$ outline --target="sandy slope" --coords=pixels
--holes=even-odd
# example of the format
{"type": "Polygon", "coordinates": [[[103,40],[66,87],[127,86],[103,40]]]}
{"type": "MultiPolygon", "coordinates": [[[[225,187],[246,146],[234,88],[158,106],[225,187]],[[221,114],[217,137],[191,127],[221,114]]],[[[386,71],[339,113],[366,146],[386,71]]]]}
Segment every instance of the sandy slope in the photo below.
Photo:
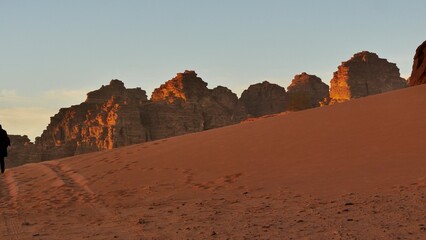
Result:
{"type": "Polygon", "coordinates": [[[27,165],[9,170],[0,179],[1,202],[0,239],[426,239],[426,147],[424,141],[426,134],[426,85],[356,100],[342,104],[272,117],[214,130],[59,160],[27,165]]]}

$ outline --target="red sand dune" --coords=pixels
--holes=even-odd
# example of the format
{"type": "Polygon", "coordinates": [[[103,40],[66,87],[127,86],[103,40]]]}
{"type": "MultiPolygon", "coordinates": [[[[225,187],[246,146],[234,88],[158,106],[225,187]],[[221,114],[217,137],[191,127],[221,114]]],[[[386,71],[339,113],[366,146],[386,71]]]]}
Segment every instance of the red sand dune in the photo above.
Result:
{"type": "Polygon", "coordinates": [[[424,140],[426,135],[426,84],[331,106],[270,117],[213,130],[59,160],[27,165],[8,170],[0,179],[1,202],[0,239],[426,239],[426,149],[424,140]]]}

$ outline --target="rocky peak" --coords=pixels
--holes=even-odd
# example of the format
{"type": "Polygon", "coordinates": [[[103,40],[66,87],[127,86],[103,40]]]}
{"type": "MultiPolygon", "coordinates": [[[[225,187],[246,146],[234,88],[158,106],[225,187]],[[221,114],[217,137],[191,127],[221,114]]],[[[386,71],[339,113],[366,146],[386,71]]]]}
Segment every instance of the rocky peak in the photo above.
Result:
{"type": "Polygon", "coordinates": [[[197,76],[194,71],[186,71],[183,73],[178,73],[176,77],[163,84],[153,92],[150,103],[141,108],[142,123],[147,127],[149,139],[152,140],[205,130],[237,123],[246,116],[245,109],[239,104],[237,95],[225,87],[218,87],[212,90],[207,88],[207,83],[197,76]]]}
{"type": "Polygon", "coordinates": [[[341,102],[349,100],[349,99],[363,97],[388,91],[405,87],[406,83],[405,79],[401,78],[396,64],[388,62],[386,59],[379,58],[377,54],[365,51],[354,54],[352,58],[340,65],[337,72],[335,72],[330,84],[330,94],[331,102],[341,102]]]}
{"type": "Polygon", "coordinates": [[[410,77],[409,80],[409,85],[412,86],[418,85],[426,83],[426,41],[424,41],[416,50],[416,51],[412,68],[412,72],[410,77]]]}
{"type": "Polygon", "coordinates": [[[219,104],[224,107],[230,109],[234,109],[238,103],[238,99],[237,95],[227,88],[222,86],[219,86],[211,90],[211,95],[214,100],[219,104]]]}
{"type": "Polygon", "coordinates": [[[127,89],[122,81],[115,79],[110,81],[109,85],[103,86],[99,89],[88,93],[87,96],[86,103],[90,103],[99,104],[104,103],[109,100],[113,97],[117,100],[121,100],[124,103],[134,102],[138,103],[142,101],[147,101],[147,97],[145,91],[139,88],[127,89]]]}
{"type": "Polygon", "coordinates": [[[315,84],[319,84],[323,83],[320,78],[314,75],[307,74],[306,72],[302,72],[301,74],[295,75],[290,86],[286,89],[291,89],[298,86],[304,86],[300,84],[307,84],[311,83],[315,84]]]}
{"type": "Polygon", "coordinates": [[[248,89],[243,91],[240,100],[245,107],[248,113],[253,117],[258,117],[264,115],[277,113],[285,111],[286,105],[286,92],[284,88],[276,84],[269,83],[268,81],[264,81],[264,82],[252,85],[248,89]]]}
{"type": "Polygon", "coordinates": [[[124,83],[120,80],[116,79],[112,79],[107,87],[119,89],[123,89],[125,88],[124,83]]]}
{"type": "Polygon", "coordinates": [[[306,109],[315,107],[319,107],[321,102],[327,101],[329,97],[329,86],[322,82],[320,78],[314,75],[308,74],[304,72],[294,76],[292,82],[287,88],[287,109],[294,111],[306,109]]]}
{"type": "Polygon", "coordinates": [[[367,51],[360,51],[362,52],[355,53],[353,57],[348,61],[349,64],[357,62],[376,62],[380,60],[379,56],[375,53],[367,51]]]}
{"type": "Polygon", "coordinates": [[[200,100],[203,96],[208,95],[207,83],[197,76],[196,72],[187,70],[183,73],[178,73],[177,76],[163,84],[152,93],[151,100],[155,102],[161,101],[165,101],[171,103],[178,101],[196,101],[200,100]]]}

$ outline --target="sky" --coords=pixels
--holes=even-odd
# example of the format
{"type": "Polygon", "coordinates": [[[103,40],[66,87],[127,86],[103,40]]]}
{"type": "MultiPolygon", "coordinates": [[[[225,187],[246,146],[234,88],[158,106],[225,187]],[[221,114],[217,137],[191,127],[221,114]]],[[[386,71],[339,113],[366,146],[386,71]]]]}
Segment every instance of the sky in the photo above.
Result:
{"type": "Polygon", "coordinates": [[[211,89],[219,85],[228,87],[238,95],[250,85],[266,80],[284,87],[288,86],[295,75],[304,72],[316,75],[328,84],[341,62],[349,59],[354,53],[365,50],[377,53],[381,57],[397,64],[403,78],[410,76],[415,49],[426,39],[426,29],[423,24],[426,0],[359,0],[355,1],[339,0],[179,0],[71,0],[0,0],[0,124],[11,134],[27,135],[32,139],[39,136],[59,109],[84,102],[87,93],[109,83],[110,79],[121,79],[128,88],[139,87],[147,91],[148,98],[154,89],[180,72],[187,70],[195,70],[211,89]]]}

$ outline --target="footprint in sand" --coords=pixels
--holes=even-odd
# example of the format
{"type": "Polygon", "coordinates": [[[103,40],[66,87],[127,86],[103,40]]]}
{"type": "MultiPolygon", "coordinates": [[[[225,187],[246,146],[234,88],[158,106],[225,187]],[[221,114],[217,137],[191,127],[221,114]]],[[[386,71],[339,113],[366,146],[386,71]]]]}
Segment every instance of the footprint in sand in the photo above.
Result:
{"type": "Polygon", "coordinates": [[[7,239],[16,239],[16,240],[28,238],[29,234],[31,234],[26,231],[31,232],[32,228],[27,228],[27,231],[22,227],[25,226],[30,227],[30,225],[23,225],[24,221],[22,219],[18,211],[19,208],[18,203],[19,188],[13,172],[10,170],[5,173],[5,178],[0,180],[0,187],[2,190],[2,202],[7,204],[0,205],[0,209],[3,208],[1,211],[2,213],[2,218],[5,229],[5,232],[3,232],[3,236],[7,239]]]}
{"type": "Polygon", "coordinates": [[[213,190],[217,190],[228,187],[228,186],[237,182],[238,178],[239,178],[243,175],[242,173],[238,173],[224,176],[217,179],[213,181],[208,181],[201,183],[193,183],[193,176],[195,175],[191,175],[188,171],[186,174],[185,184],[189,185],[193,185],[191,186],[196,189],[208,190],[213,189],[213,190]]]}

